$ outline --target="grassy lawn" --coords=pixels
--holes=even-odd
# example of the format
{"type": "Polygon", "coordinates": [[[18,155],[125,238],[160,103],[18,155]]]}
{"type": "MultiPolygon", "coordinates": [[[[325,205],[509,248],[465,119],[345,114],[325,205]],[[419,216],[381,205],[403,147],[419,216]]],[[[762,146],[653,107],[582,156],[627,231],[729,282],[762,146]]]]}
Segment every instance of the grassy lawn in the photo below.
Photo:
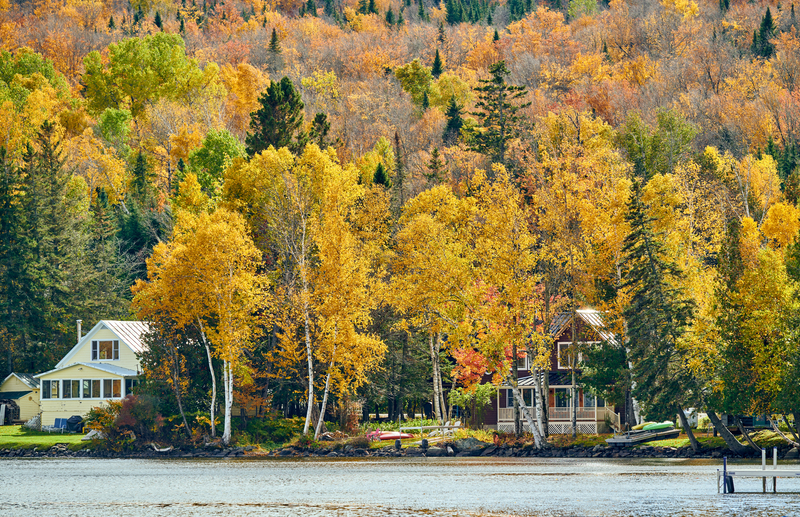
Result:
{"type": "Polygon", "coordinates": [[[27,430],[23,431],[21,426],[0,426],[0,449],[27,449],[31,448],[48,449],[58,443],[66,443],[81,448],[85,445],[88,446],[88,442],[81,442],[82,433],[77,434],[63,433],[65,434],[40,432],[27,430]]]}

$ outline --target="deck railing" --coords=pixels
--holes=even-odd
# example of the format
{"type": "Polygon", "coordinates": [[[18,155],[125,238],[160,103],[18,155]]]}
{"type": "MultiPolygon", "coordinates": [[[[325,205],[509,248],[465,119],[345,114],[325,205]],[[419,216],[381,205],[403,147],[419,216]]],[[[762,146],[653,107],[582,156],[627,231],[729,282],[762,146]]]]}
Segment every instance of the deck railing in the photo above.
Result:
{"type": "MultiPolygon", "coordinates": [[[[579,407],[577,410],[577,421],[603,422],[607,419],[614,425],[619,425],[619,416],[608,407],[604,407],[594,408],[583,408],[579,407]]],[[[554,407],[550,407],[548,413],[550,421],[570,421],[572,408],[554,407]]],[[[498,422],[503,422],[514,421],[513,408],[498,408],[498,422]]],[[[532,413],[535,418],[535,408],[530,408],[532,413]]],[[[521,420],[525,416],[521,414],[521,420]]]]}

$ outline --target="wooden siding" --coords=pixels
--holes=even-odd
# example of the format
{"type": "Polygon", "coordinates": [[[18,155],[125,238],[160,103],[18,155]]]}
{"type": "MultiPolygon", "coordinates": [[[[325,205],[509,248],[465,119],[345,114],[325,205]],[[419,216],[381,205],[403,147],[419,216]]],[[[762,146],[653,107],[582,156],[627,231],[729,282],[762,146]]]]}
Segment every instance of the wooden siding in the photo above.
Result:
{"type": "Polygon", "coordinates": [[[28,420],[40,412],[39,396],[39,389],[32,389],[26,384],[20,381],[17,377],[11,376],[0,387],[0,392],[11,392],[30,391],[32,392],[16,400],[20,408],[20,420],[28,420]]]}
{"type": "Polygon", "coordinates": [[[76,351],[69,361],[71,363],[86,363],[99,362],[128,369],[135,371],[141,371],[140,364],[134,352],[113,332],[106,328],[97,330],[91,340],[87,340],[80,349],[76,351]],[[119,360],[112,360],[92,361],[92,340],[96,341],[111,340],[119,340],[119,360]]]}

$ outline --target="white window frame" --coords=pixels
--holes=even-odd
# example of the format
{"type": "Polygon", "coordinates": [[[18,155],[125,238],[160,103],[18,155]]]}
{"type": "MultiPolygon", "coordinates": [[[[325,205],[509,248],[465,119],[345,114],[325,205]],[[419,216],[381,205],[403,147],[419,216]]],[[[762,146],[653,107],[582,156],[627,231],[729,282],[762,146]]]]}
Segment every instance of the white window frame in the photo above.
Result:
{"type": "MultiPolygon", "coordinates": [[[[561,361],[562,355],[562,345],[570,346],[574,343],[571,341],[561,341],[557,343],[557,366],[559,370],[567,370],[571,369],[569,365],[563,365],[561,361]]],[[[584,345],[598,344],[601,341],[578,341],[576,344],[579,346],[584,345]]],[[[583,360],[582,357],[582,353],[579,352],[578,355],[576,368],[579,368],[583,360]]]]}
{"type": "Polygon", "coordinates": [[[115,361],[119,360],[120,351],[119,340],[117,339],[101,339],[97,340],[92,340],[91,345],[91,361],[115,361]],[[111,341],[112,345],[112,357],[109,359],[99,359],[99,341],[111,341]]]}

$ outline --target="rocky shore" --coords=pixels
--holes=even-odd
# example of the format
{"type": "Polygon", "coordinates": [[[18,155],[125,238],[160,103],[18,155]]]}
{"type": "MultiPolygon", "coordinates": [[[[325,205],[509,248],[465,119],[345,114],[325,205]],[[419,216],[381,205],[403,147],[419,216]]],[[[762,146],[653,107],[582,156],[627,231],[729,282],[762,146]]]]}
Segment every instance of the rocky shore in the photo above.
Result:
{"type": "MultiPolygon", "coordinates": [[[[210,447],[182,450],[176,449],[166,452],[159,452],[149,449],[122,453],[88,448],[73,450],[66,444],[57,444],[47,449],[0,449],[0,458],[76,457],[107,458],[196,458],[281,457],[437,457],[447,456],[464,457],[524,457],[547,458],[700,458],[743,457],[734,455],[724,448],[704,449],[696,453],[689,447],[676,448],[672,447],[644,446],[636,448],[602,446],[536,449],[529,447],[511,447],[504,445],[497,446],[470,438],[427,447],[404,447],[398,450],[393,444],[377,449],[368,449],[347,445],[313,449],[293,446],[286,447],[265,453],[252,446],[242,447],[210,447]]],[[[777,451],[779,459],[799,459],[800,455],[799,449],[781,448],[777,451]]],[[[753,451],[747,457],[760,458],[759,451],[753,451]]]]}

